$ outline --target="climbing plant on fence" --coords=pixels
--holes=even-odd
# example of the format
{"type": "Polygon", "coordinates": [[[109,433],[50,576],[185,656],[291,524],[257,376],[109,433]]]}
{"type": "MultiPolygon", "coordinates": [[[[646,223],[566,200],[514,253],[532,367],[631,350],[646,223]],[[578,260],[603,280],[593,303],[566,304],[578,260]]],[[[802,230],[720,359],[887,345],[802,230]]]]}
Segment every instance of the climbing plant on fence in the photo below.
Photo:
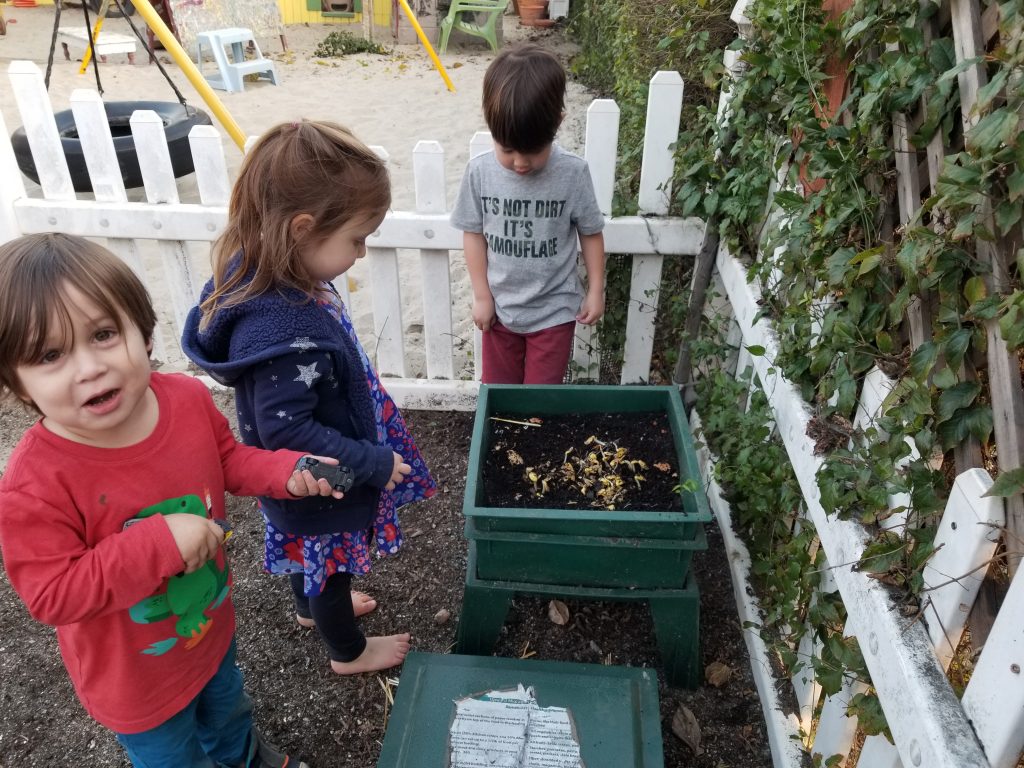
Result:
{"type": "MultiPolygon", "coordinates": [[[[646,114],[646,100],[651,77],[659,70],[679,71],[684,81],[684,101],[680,125],[691,125],[699,111],[717,102],[717,80],[704,70],[721,70],[721,51],[735,36],[735,27],[728,19],[734,0],[634,0],[582,0],[571,4],[571,29],[582,50],[573,63],[574,73],[599,93],[615,99],[620,108],[619,152],[613,208],[614,215],[635,215],[646,114]]],[[[686,305],[686,280],[690,271],[681,259],[665,263],[658,316],[669,318],[657,328],[655,367],[671,368],[686,305]]],[[[609,259],[607,278],[607,310],[599,329],[603,358],[621,361],[628,306],[630,278],[630,258],[609,259]]]]}
{"type": "MultiPolygon", "coordinates": [[[[1021,426],[1001,398],[1020,399],[1019,349],[1024,343],[1021,217],[1024,193],[1022,1],[1016,0],[976,7],[982,25],[973,28],[962,16],[969,3],[900,3],[860,0],[843,13],[829,13],[819,4],[787,0],[754,1],[744,11],[752,26],[744,41],[734,43],[741,71],[733,81],[722,70],[718,30],[703,37],[692,16],[679,15],[646,38],[630,26],[634,4],[587,0],[587,20],[574,22],[586,49],[581,63],[604,76],[616,94],[652,72],[645,69],[655,57],[660,68],[682,69],[687,84],[722,84],[731,90],[727,127],[719,123],[714,98],[688,100],[680,137],[673,213],[717,218],[724,243],[749,260],[750,273],[764,285],[765,310],[779,334],[781,355],[771,362],[799,386],[816,411],[817,450],[828,457],[818,479],[824,505],[833,514],[877,525],[876,541],[865,550],[862,567],[916,600],[951,477],[980,460],[994,473],[993,453],[1003,459],[994,492],[1012,499],[1024,488],[1024,470],[1008,463],[1021,426]],[[853,412],[865,373],[877,366],[893,383],[879,419],[864,435],[852,428],[853,412]],[[1005,445],[993,446],[994,427],[1003,429],[1005,445]],[[886,528],[893,515],[906,516],[906,525],[886,528]],[[890,500],[900,494],[907,501],[894,510],[890,500]],[[992,367],[1003,353],[1011,364],[992,367]]],[[[809,529],[777,524],[792,506],[759,509],[756,502],[739,512],[753,550],[762,553],[766,618],[780,629],[804,616],[825,647],[817,672],[827,691],[837,689],[843,674],[865,679],[857,648],[843,641],[841,606],[809,607],[804,590],[771,589],[774,563],[796,562],[813,571],[809,529]]],[[[698,402],[708,438],[725,463],[719,470],[733,500],[784,496],[792,489],[778,477],[768,483],[756,464],[772,441],[756,427],[769,419],[755,395],[747,415],[737,414],[735,382],[706,372],[698,402]]],[[[876,702],[862,699],[861,721],[870,731],[884,727],[876,702]]],[[[680,300],[681,285],[661,301],[680,300]]]]}

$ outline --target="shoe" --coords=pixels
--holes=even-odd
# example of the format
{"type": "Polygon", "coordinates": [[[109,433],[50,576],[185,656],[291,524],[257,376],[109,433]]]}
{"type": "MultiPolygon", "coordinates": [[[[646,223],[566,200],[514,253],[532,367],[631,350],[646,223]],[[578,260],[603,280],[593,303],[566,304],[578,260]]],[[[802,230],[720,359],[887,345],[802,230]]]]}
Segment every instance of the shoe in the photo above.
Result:
{"type": "Polygon", "coordinates": [[[298,758],[281,753],[276,747],[265,740],[254,727],[247,768],[311,768],[308,764],[298,758]]]}

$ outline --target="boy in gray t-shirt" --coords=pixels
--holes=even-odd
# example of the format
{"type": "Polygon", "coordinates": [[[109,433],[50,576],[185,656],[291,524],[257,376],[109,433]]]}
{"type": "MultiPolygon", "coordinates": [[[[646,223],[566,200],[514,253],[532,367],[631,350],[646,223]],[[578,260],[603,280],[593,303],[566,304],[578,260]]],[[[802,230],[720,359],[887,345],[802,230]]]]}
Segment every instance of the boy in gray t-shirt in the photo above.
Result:
{"type": "Polygon", "coordinates": [[[598,206],[586,161],[552,143],[564,114],[565,72],[557,58],[539,46],[530,44],[503,50],[488,67],[483,84],[483,110],[494,141],[494,150],[470,160],[451,218],[452,226],[464,231],[465,256],[473,292],[473,321],[483,332],[482,357],[483,383],[561,383],[569,361],[576,322],[595,324],[604,313],[604,217],[598,206]],[[587,275],[587,291],[581,295],[577,266],[577,234],[587,275]]]}

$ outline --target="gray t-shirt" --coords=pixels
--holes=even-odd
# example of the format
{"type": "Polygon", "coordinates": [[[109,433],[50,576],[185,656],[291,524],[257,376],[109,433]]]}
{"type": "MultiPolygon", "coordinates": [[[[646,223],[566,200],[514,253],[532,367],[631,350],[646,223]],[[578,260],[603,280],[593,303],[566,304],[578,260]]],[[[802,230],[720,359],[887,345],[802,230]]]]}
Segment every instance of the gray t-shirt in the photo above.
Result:
{"type": "Polygon", "coordinates": [[[487,280],[495,302],[496,315],[503,325],[516,333],[530,333],[574,320],[580,308],[582,296],[577,268],[578,234],[594,235],[604,228],[604,218],[597,203],[590,174],[585,160],[554,145],[548,162],[540,171],[523,176],[501,167],[492,151],[472,159],[467,167],[451,218],[452,226],[465,232],[482,233],[487,241],[487,280]]]}

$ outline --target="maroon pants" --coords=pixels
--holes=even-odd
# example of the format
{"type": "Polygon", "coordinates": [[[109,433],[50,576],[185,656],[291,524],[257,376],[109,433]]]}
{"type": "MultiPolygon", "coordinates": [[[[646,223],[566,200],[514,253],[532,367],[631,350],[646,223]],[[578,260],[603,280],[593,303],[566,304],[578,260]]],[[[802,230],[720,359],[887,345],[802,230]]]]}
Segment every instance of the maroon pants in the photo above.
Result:
{"type": "Polygon", "coordinates": [[[482,333],[482,382],[490,384],[562,384],[572,349],[575,322],[569,322],[531,333],[520,334],[509,330],[496,320],[489,331],[482,333]]]}

